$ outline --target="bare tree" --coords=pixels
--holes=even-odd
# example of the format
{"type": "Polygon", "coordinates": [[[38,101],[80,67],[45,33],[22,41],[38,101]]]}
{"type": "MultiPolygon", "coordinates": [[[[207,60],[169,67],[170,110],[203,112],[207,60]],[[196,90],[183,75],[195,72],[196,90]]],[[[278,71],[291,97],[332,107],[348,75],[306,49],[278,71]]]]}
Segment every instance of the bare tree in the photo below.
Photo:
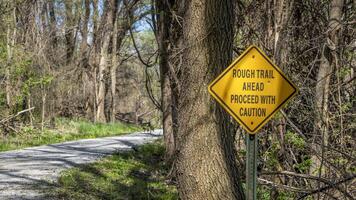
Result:
{"type": "Polygon", "coordinates": [[[332,74],[337,67],[338,63],[338,57],[336,51],[338,47],[339,43],[339,34],[342,28],[341,21],[344,0],[332,0],[330,7],[327,33],[326,37],[325,42],[322,46],[321,53],[320,63],[317,75],[317,81],[315,89],[315,102],[317,114],[315,123],[317,130],[317,137],[313,138],[316,143],[314,143],[316,150],[320,156],[313,156],[314,163],[311,169],[311,172],[314,173],[318,172],[319,176],[322,176],[325,172],[323,167],[324,163],[323,163],[325,148],[329,143],[329,109],[330,81],[332,74]]]}
{"type": "Polygon", "coordinates": [[[111,0],[106,2],[105,11],[106,12],[105,19],[105,26],[104,30],[102,34],[103,35],[101,51],[100,52],[100,61],[98,71],[98,92],[97,101],[96,99],[97,105],[96,120],[99,122],[106,122],[105,109],[105,86],[106,80],[104,76],[109,65],[109,47],[113,32],[113,23],[116,18],[116,8],[117,4],[115,0],[111,0]]]}

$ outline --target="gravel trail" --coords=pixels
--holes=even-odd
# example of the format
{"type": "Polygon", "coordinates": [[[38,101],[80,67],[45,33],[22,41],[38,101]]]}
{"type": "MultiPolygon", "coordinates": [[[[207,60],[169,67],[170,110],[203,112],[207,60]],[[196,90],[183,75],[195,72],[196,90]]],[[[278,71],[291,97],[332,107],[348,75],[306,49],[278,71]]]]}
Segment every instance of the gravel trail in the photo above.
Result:
{"type": "Polygon", "coordinates": [[[44,199],[43,189],[50,189],[52,184],[58,178],[60,171],[83,164],[89,163],[116,152],[121,151],[129,150],[138,145],[153,141],[162,135],[162,130],[156,130],[149,133],[135,133],[121,136],[79,140],[49,145],[28,148],[20,150],[9,151],[0,153],[0,200],[25,200],[44,199]]]}

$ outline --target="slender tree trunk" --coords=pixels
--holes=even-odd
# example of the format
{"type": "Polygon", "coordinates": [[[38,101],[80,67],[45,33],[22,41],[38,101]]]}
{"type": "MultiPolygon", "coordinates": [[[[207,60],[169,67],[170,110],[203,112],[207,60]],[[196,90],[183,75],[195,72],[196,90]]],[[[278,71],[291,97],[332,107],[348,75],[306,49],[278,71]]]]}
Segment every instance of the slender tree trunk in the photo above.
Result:
{"type": "MultiPolygon", "coordinates": [[[[32,110],[29,110],[29,118],[31,127],[33,127],[33,117],[32,110]]],[[[31,96],[30,92],[27,96],[28,99],[27,104],[27,108],[30,109],[31,107],[31,96]]]]}
{"type": "Polygon", "coordinates": [[[46,97],[47,95],[45,86],[42,83],[41,85],[42,101],[41,117],[41,131],[45,130],[44,129],[45,113],[46,101],[46,97]]]}
{"type": "Polygon", "coordinates": [[[6,104],[10,109],[11,105],[11,85],[10,70],[13,60],[13,51],[15,46],[17,34],[16,21],[16,10],[14,7],[12,14],[14,26],[11,34],[11,26],[8,27],[7,34],[7,66],[5,70],[5,84],[6,100],[6,104]]]}
{"type": "Polygon", "coordinates": [[[91,109],[92,113],[92,118],[95,123],[97,121],[96,117],[97,111],[97,93],[98,91],[97,86],[98,82],[97,77],[97,66],[98,50],[97,46],[99,46],[99,44],[97,44],[98,26],[98,15],[99,17],[98,8],[98,0],[90,0],[90,3],[93,9],[92,20],[93,25],[92,36],[92,42],[91,53],[92,51],[90,58],[88,58],[90,63],[90,67],[89,72],[90,70],[91,77],[90,77],[93,83],[92,85],[93,85],[91,89],[93,95],[89,97],[92,107],[91,109]]]}
{"type": "Polygon", "coordinates": [[[11,32],[10,27],[8,27],[7,36],[7,66],[5,70],[5,80],[6,100],[6,104],[8,108],[10,108],[11,98],[11,91],[10,74],[10,70],[12,59],[12,45],[10,33],[11,32]]]}
{"type": "MultiPolygon", "coordinates": [[[[280,68],[285,69],[288,64],[289,44],[290,40],[288,36],[290,17],[291,16],[294,2],[293,0],[269,0],[269,6],[268,11],[271,16],[270,17],[274,16],[273,21],[271,20],[268,25],[267,30],[267,40],[269,44],[271,49],[273,49],[274,61],[280,68]],[[270,41],[274,41],[272,46],[270,41]]],[[[281,159],[287,159],[285,150],[284,145],[284,137],[286,130],[286,125],[285,118],[276,119],[278,125],[271,135],[272,141],[278,141],[281,147],[278,154],[281,155],[281,159]]],[[[286,184],[285,182],[286,178],[275,176],[271,178],[274,183],[281,184],[286,184]]],[[[284,165],[278,162],[275,166],[273,170],[280,171],[286,170],[284,165]]],[[[274,198],[277,198],[279,195],[278,190],[273,191],[274,198]]]]}
{"type": "Polygon", "coordinates": [[[93,68],[93,74],[92,72],[93,76],[94,85],[93,87],[94,91],[93,106],[93,119],[94,123],[97,122],[97,117],[96,112],[97,114],[97,109],[98,101],[97,103],[98,95],[97,90],[98,92],[97,85],[97,81],[96,76],[97,78],[97,71],[96,73],[97,69],[95,68],[93,68]]]}
{"type": "Polygon", "coordinates": [[[48,1],[49,18],[50,20],[50,38],[52,45],[52,46],[54,49],[57,48],[57,38],[56,34],[57,30],[56,29],[57,23],[55,15],[54,7],[54,3],[53,0],[52,0],[48,1]]]}
{"type": "Polygon", "coordinates": [[[98,79],[99,83],[98,86],[97,107],[96,120],[99,122],[106,122],[105,111],[105,92],[106,90],[105,85],[106,81],[104,77],[104,73],[107,71],[108,67],[109,51],[109,47],[110,41],[112,37],[113,25],[113,21],[115,14],[115,0],[111,0],[107,2],[108,4],[106,10],[107,8],[106,24],[103,36],[103,41],[100,54],[100,60],[98,72],[98,79]]]}
{"type": "Polygon", "coordinates": [[[175,151],[175,144],[173,124],[172,107],[173,107],[171,83],[170,81],[168,56],[168,47],[170,39],[169,34],[169,26],[172,20],[171,15],[171,9],[167,3],[167,1],[156,0],[156,8],[158,13],[157,17],[158,39],[159,52],[160,56],[160,63],[161,91],[161,103],[163,119],[163,132],[166,151],[166,159],[170,164],[173,160],[175,151]]]}
{"type": "Polygon", "coordinates": [[[110,121],[113,122],[115,121],[116,105],[116,97],[115,99],[116,93],[116,71],[119,64],[118,49],[118,21],[115,17],[114,25],[113,36],[113,42],[112,59],[112,63],[110,71],[111,86],[110,87],[111,102],[110,121]]]}
{"type": "Polygon", "coordinates": [[[219,1],[213,0],[202,1],[200,0],[185,1],[184,28],[183,38],[184,43],[183,62],[181,69],[182,75],[179,77],[181,86],[184,90],[184,94],[180,94],[178,114],[178,137],[179,139],[177,153],[178,157],[176,162],[179,194],[182,199],[206,200],[213,199],[229,200],[244,199],[244,196],[236,162],[236,152],[234,148],[234,135],[231,131],[229,122],[230,118],[215,102],[208,93],[207,86],[222,70],[230,64],[232,55],[234,7],[232,1],[224,0],[219,1]]]}
{"type": "Polygon", "coordinates": [[[329,111],[328,106],[329,102],[330,82],[331,75],[335,67],[337,58],[336,51],[338,44],[339,36],[338,34],[341,29],[341,21],[343,4],[344,0],[332,0],[329,13],[328,33],[327,35],[326,42],[323,46],[321,56],[319,70],[317,75],[317,79],[315,100],[316,110],[317,110],[316,123],[317,137],[314,139],[316,143],[314,145],[320,157],[316,156],[312,156],[313,164],[311,168],[311,173],[317,173],[321,176],[325,175],[325,171],[323,167],[324,151],[324,147],[328,145],[329,141],[329,118],[328,113],[329,111]]]}
{"type": "Polygon", "coordinates": [[[119,50],[121,47],[121,45],[127,31],[126,21],[120,24],[118,19],[115,19],[114,25],[113,38],[113,46],[112,59],[112,63],[110,71],[111,83],[111,102],[110,121],[113,122],[115,121],[116,105],[117,105],[116,100],[116,72],[118,67],[120,63],[119,54],[119,50]]]}
{"type": "Polygon", "coordinates": [[[88,76],[89,73],[91,73],[89,65],[88,44],[88,29],[90,14],[90,2],[89,0],[85,0],[84,3],[84,13],[82,29],[81,31],[82,35],[81,47],[79,61],[80,66],[81,64],[82,76],[82,85],[83,91],[82,89],[83,95],[83,103],[85,106],[85,112],[86,116],[90,116],[90,106],[89,108],[90,102],[90,97],[92,94],[90,88],[92,85],[87,82],[90,78],[88,76]]]}
{"type": "Polygon", "coordinates": [[[65,32],[66,50],[66,63],[69,64],[72,58],[74,51],[74,39],[73,41],[74,35],[74,25],[73,6],[73,2],[70,0],[66,0],[64,1],[65,5],[66,14],[65,25],[65,32]]]}
{"type": "MultiPolygon", "coordinates": [[[[87,49],[88,30],[88,26],[90,14],[90,4],[89,0],[85,0],[84,3],[84,14],[82,30],[82,34],[81,49],[82,59],[86,59],[87,49]]],[[[84,64],[88,64],[87,63],[83,63],[84,66],[85,68],[86,66],[84,64]]]]}

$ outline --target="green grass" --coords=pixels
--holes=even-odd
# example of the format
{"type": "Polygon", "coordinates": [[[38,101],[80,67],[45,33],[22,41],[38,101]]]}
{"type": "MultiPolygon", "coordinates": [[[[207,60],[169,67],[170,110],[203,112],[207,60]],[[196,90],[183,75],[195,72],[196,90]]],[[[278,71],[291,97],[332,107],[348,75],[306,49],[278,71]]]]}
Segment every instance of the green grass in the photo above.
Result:
{"type": "Polygon", "coordinates": [[[137,151],[130,151],[116,154],[112,156],[103,159],[98,162],[67,170],[62,173],[58,181],[58,186],[48,194],[48,199],[89,200],[109,199],[112,200],[126,199],[135,200],[151,200],[155,199],[160,200],[169,200],[178,199],[177,191],[175,186],[166,183],[166,175],[170,168],[164,164],[163,160],[164,148],[161,141],[141,146],[137,151]]]}
{"type": "Polygon", "coordinates": [[[123,123],[109,123],[105,124],[101,123],[94,123],[82,120],[56,119],[56,129],[45,129],[44,131],[40,131],[36,129],[28,127],[24,127],[19,133],[14,134],[4,137],[0,138],[0,151],[5,151],[24,148],[26,147],[37,146],[46,144],[50,144],[68,141],[82,139],[95,138],[109,136],[115,136],[129,133],[142,130],[139,126],[125,124],[123,123]]]}

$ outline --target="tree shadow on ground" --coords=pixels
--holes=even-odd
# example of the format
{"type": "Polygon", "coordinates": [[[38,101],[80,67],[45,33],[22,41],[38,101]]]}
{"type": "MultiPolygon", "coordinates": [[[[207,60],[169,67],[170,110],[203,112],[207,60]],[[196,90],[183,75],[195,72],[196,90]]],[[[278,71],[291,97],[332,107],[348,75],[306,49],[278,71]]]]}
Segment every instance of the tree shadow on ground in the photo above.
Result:
{"type": "Polygon", "coordinates": [[[106,199],[110,200],[121,199],[130,199],[134,200],[145,199],[149,200],[158,199],[178,199],[176,190],[174,186],[168,184],[165,178],[170,168],[163,162],[164,150],[163,145],[155,143],[156,144],[147,144],[139,147],[135,147],[133,151],[124,152],[118,153],[110,157],[99,162],[87,165],[82,165],[79,167],[63,173],[58,183],[59,187],[56,188],[54,194],[50,194],[48,198],[55,199],[106,199]]]}

